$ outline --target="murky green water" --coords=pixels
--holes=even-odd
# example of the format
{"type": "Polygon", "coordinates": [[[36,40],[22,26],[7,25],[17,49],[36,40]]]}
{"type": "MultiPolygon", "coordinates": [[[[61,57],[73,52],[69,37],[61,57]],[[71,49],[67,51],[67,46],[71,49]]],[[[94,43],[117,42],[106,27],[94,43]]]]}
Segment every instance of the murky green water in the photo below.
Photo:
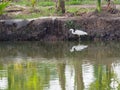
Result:
{"type": "Polygon", "coordinates": [[[120,90],[120,43],[116,42],[98,42],[82,43],[80,44],[72,42],[20,42],[1,42],[0,45],[0,90],[120,90]]]}

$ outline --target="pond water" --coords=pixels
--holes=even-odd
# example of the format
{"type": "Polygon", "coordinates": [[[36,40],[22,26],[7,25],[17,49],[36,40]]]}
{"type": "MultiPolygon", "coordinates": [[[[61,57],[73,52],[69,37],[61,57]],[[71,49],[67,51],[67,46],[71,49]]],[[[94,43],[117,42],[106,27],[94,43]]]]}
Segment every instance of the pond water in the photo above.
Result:
{"type": "Polygon", "coordinates": [[[120,90],[120,43],[118,42],[79,42],[81,43],[75,42],[1,42],[0,45],[0,90],[120,90]]]}

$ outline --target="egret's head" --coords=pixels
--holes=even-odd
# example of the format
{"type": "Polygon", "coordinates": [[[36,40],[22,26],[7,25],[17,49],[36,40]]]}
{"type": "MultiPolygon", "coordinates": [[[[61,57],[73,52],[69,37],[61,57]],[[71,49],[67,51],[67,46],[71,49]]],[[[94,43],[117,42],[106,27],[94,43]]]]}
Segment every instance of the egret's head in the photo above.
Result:
{"type": "Polygon", "coordinates": [[[69,31],[74,31],[74,29],[69,29],[69,31]]]}

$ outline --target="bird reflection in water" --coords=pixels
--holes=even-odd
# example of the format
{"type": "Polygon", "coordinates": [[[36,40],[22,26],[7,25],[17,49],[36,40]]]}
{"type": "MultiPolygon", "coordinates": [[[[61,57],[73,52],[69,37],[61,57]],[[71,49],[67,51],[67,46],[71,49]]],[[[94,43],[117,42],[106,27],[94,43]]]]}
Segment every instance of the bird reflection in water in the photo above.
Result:
{"type": "Polygon", "coordinates": [[[8,86],[8,81],[7,72],[9,71],[5,70],[0,70],[0,90],[7,90],[8,86]]]}
{"type": "Polygon", "coordinates": [[[88,45],[83,45],[79,44],[74,46],[70,49],[70,52],[78,51],[82,51],[84,49],[88,47],[88,45]]]}

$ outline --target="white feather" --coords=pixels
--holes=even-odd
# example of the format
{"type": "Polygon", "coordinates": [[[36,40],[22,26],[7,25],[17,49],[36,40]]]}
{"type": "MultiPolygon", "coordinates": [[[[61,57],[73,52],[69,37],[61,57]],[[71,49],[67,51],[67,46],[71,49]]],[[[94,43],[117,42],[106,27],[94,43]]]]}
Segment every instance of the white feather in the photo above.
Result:
{"type": "Polygon", "coordinates": [[[88,35],[87,32],[81,30],[77,30],[71,29],[68,31],[72,31],[72,34],[80,36],[81,35],[88,35]]]}
{"type": "Polygon", "coordinates": [[[79,51],[81,51],[89,46],[85,45],[79,45],[81,44],[74,46],[70,49],[70,52],[79,51]]]}

